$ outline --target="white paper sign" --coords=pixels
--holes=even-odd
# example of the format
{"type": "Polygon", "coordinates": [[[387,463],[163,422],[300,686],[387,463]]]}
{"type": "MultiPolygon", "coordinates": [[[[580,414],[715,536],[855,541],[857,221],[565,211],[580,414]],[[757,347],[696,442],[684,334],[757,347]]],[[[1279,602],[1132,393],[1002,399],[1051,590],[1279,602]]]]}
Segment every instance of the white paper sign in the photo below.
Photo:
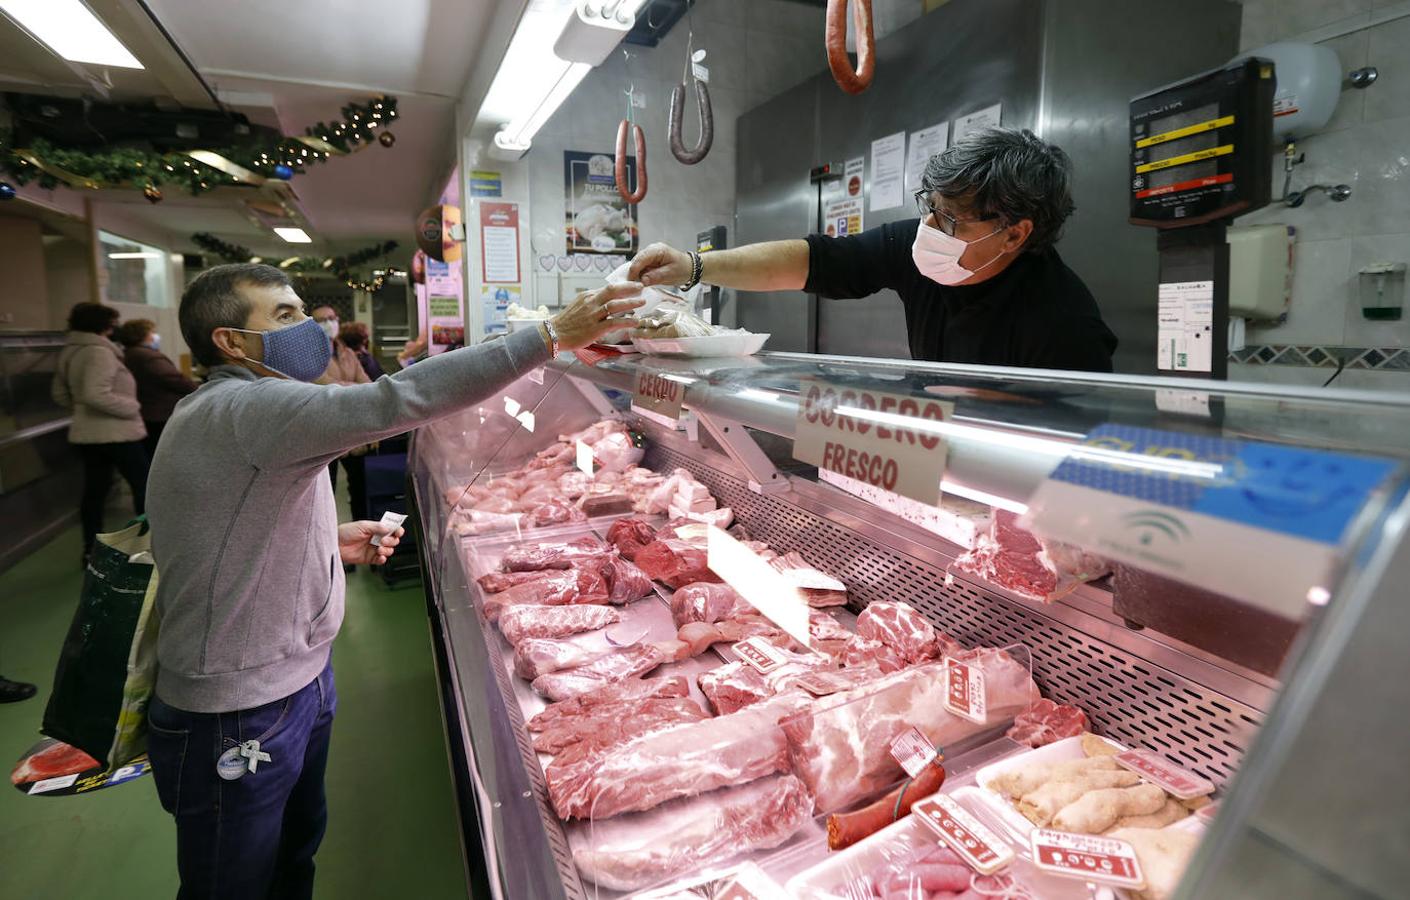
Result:
{"type": "Polygon", "coordinates": [[[870,209],[872,212],[901,206],[903,199],[904,162],[906,140],[906,132],[898,132],[873,141],[871,147],[872,170],[871,175],[870,209]]]}
{"type": "Polygon", "coordinates": [[[954,122],[954,128],[951,143],[958,144],[971,134],[988,128],[997,127],[1001,124],[1001,104],[997,103],[992,106],[958,118],[954,122]]]}
{"type": "Polygon", "coordinates": [[[944,122],[911,134],[907,153],[906,166],[905,193],[912,194],[920,190],[923,172],[930,158],[944,151],[948,147],[949,122],[944,122]]]}
{"type": "Polygon", "coordinates": [[[1204,373],[1212,372],[1213,348],[1213,281],[1202,281],[1167,283],[1160,284],[1158,290],[1158,340],[1157,349],[1159,370],[1204,373]]]}
{"type": "Polygon", "coordinates": [[[902,767],[909,778],[914,778],[938,756],[938,752],[932,743],[914,726],[898,734],[892,741],[890,747],[890,754],[902,767]]]}
{"type": "Polygon", "coordinates": [[[519,252],[517,227],[489,226],[482,226],[484,281],[491,283],[512,283],[519,281],[519,252]]]}

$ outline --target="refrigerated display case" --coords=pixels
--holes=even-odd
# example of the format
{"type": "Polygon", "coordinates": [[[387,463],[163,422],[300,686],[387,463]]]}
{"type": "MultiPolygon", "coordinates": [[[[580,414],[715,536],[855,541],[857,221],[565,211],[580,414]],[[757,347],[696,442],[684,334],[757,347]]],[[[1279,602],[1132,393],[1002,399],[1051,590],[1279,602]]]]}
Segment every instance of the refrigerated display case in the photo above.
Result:
{"type": "MultiPolygon", "coordinates": [[[[1014,848],[1034,896],[1102,896],[1101,889],[1032,872],[1032,850],[983,799],[986,770],[1029,749],[1006,735],[1013,716],[1041,697],[1082,709],[1095,732],[1122,748],[1145,749],[1216,789],[1217,811],[1180,825],[1202,837],[1176,897],[1392,896],[1408,880],[1406,790],[1397,759],[1410,744],[1405,692],[1406,579],[1410,577],[1410,397],[777,353],[722,361],[613,356],[589,366],[566,355],[469,411],[419,430],[412,441],[412,478],[431,623],[472,889],[501,897],[715,896],[737,879],[755,895],[850,896],[852,887],[817,888],[841,857],[827,850],[827,814],[876,800],[903,777],[896,763],[874,745],[910,725],[944,740],[945,794],[967,804],[1014,848]],[[793,599],[843,583],[846,607],[775,607],[786,665],[808,656],[843,683],[821,691],[747,672],[745,698],[706,691],[747,666],[726,639],[700,649],[684,631],[659,567],[647,596],[599,615],[607,628],[543,647],[573,659],[540,661],[514,649],[491,620],[514,603],[480,586],[519,547],[546,543],[611,549],[611,525],[625,517],[653,528],[689,515],[704,520],[665,540],[690,579],[687,544],[709,549],[709,569],[762,610],[778,582],[746,558],[724,572],[729,547],[762,561],[795,550],[808,568],[793,599]],[[629,670],[670,697],[619,702],[590,739],[614,750],[551,756],[533,718],[573,689],[554,667],[633,654],[651,659],[629,670]],[[925,619],[929,643],[919,655],[850,661],[877,673],[838,664],[864,639],[832,639],[901,601],[925,619]],[[944,697],[951,658],[1031,674],[1031,683],[990,674],[988,713],[963,726],[944,697]],[[586,493],[588,514],[541,516],[536,504],[586,493]],[[837,765],[830,732],[866,745],[852,769],[837,765]],[[677,411],[636,393],[663,378],[677,386],[677,411]],[[899,478],[890,482],[865,453],[893,461],[880,439],[898,444],[899,478]],[[649,502],[662,480],[626,486],[640,469],[684,479],[649,502]],[[628,724],[652,703],[667,711],[658,731],[628,724]],[[594,447],[606,419],[633,444],[594,447]],[[819,421],[833,428],[838,448],[817,447],[819,421]],[[797,645],[798,622],[814,639],[811,653],[797,645]]],[[[575,586],[542,603],[582,602],[591,589],[575,586]]]]}

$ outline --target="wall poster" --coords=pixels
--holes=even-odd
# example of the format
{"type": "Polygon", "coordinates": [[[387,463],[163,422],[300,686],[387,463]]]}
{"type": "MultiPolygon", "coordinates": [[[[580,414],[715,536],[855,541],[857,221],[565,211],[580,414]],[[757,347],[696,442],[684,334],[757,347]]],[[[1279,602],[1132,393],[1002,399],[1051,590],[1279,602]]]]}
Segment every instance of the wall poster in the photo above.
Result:
{"type": "MultiPolygon", "coordinates": [[[[564,151],[566,250],[568,254],[587,253],[634,255],[639,248],[637,207],[623,200],[616,188],[613,156],[607,154],[581,151],[564,151]]],[[[636,160],[628,157],[627,166],[628,184],[634,188],[636,182],[636,160]]]]}

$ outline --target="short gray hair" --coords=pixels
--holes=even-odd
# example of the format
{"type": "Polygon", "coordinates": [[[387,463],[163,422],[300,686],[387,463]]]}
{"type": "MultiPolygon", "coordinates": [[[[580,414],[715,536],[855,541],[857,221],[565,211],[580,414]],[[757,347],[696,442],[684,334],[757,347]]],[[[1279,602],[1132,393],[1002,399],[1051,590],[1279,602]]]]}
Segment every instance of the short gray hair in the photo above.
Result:
{"type": "Polygon", "coordinates": [[[179,322],[182,333],[195,361],[209,368],[225,362],[212,337],[213,330],[222,327],[243,328],[248,320],[253,305],[238,289],[242,286],[288,286],[292,283],[284,271],[268,265],[251,263],[238,263],[217,266],[203,272],[190,282],[183,294],[179,309],[179,322]]]}
{"type": "Polygon", "coordinates": [[[1064,151],[1027,130],[991,128],[972,136],[930,158],[922,177],[922,187],[926,195],[937,192],[945,197],[964,198],[976,214],[998,217],[1006,226],[1028,218],[1034,227],[1024,250],[1037,253],[1053,245],[1061,235],[1062,225],[1075,209],[1070,190],[1072,163],[1064,151]]]}

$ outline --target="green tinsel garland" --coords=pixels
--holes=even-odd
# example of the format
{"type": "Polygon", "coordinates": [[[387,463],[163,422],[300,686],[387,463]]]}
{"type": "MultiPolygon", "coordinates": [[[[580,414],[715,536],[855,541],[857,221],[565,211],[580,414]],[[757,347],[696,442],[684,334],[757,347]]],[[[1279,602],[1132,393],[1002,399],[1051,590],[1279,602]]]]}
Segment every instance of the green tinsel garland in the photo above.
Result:
{"type": "MultiPolygon", "coordinates": [[[[399,245],[396,241],[387,241],[371,245],[344,256],[323,258],[307,257],[295,257],[281,261],[277,266],[283,270],[301,273],[327,272],[353,288],[373,292],[381,289],[383,278],[375,277],[369,281],[354,279],[353,271],[378,258],[384,257],[396,250],[399,245]]],[[[243,246],[224,241],[208,233],[194,233],[191,239],[198,247],[231,263],[265,261],[243,246]]]]}

